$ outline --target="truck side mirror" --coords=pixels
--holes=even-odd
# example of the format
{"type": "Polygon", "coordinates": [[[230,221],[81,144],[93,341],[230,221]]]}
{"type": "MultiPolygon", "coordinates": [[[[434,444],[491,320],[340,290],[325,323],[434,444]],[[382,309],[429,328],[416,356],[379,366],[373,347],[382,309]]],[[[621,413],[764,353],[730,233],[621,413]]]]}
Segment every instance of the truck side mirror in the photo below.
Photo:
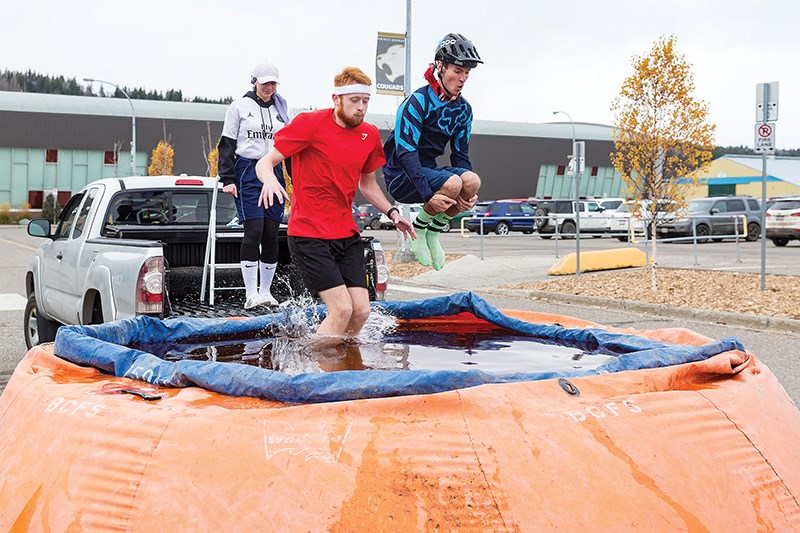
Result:
{"type": "Polygon", "coordinates": [[[51,222],[47,219],[33,219],[28,223],[27,230],[28,234],[35,237],[40,237],[51,238],[51,222]]]}

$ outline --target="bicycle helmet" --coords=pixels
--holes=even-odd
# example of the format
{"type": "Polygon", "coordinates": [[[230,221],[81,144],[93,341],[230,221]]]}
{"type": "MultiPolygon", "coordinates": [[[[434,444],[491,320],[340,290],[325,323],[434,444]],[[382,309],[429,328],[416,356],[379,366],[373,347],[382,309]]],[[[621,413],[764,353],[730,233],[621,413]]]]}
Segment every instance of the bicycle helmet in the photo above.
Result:
{"type": "Polygon", "coordinates": [[[478,63],[483,63],[475,47],[472,42],[461,34],[453,33],[449,33],[439,41],[436,48],[435,61],[441,61],[454,64],[468,68],[472,68],[476,67],[478,63]]]}

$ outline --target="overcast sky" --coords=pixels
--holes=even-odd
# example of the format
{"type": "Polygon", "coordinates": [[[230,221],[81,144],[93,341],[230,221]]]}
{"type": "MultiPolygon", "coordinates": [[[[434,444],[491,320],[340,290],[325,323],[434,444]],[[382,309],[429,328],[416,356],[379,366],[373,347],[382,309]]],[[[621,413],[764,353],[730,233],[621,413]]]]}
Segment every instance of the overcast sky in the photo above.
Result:
{"type": "MultiPolygon", "coordinates": [[[[717,125],[716,144],[754,146],[756,83],[780,81],[779,119],[776,125],[777,148],[800,148],[800,8],[793,0],[774,0],[767,3],[745,0],[609,0],[599,1],[462,0],[455,2],[412,0],[412,87],[417,88],[439,38],[450,31],[464,34],[474,42],[485,63],[474,70],[463,93],[472,104],[476,119],[536,123],[566,120],[551,113],[557,109],[567,111],[575,122],[613,123],[610,106],[626,76],[632,75],[631,56],[647,54],[658,37],[676,34],[679,48],[693,68],[697,97],[710,103],[710,121],[717,125]]],[[[345,65],[359,66],[373,78],[377,31],[405,32],[406,0],[295,0],[291,2],[140,0],[134,2],[29,0],[5,6],[0,37],[0,69],[31,70],[44,74],[106,79],[122,85],[158,90],[181,89],[185,97],[241,96],[247,89],[252,65],[267,58],[280,67],[282,93],[293,107],[329,107],[332,78],[345,65]]],[[[372,113],[392,113],[400,101],[394,96],[375,95],[369,108],[372,113]]]]}

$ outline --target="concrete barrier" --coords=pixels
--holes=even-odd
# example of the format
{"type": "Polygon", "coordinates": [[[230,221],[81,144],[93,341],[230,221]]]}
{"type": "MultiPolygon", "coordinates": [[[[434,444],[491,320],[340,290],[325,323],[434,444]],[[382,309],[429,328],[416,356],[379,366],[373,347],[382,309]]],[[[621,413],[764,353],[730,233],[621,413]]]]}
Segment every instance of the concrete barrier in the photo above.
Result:
{"type": "MultiPolygon", "coordinates": [[[[581,272],[647,266],[647,255],[638,248],[626,247],[624,248],[583,252],[581,254],[581,272]]],[[[562,258],[548,270],[548,275],[567,275],[576,273],[576,253],[570,253],[562,258]]]]}

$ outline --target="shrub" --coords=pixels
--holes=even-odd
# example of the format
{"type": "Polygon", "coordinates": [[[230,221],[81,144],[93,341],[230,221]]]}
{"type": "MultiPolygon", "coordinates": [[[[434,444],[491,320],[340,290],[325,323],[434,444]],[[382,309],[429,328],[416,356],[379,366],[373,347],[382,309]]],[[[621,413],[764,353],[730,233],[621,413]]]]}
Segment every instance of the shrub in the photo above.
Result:
{"type": "Polygon", "coordinates": [[[61,211],[61,207],[58,203],[55,197],[52,193],[48,193],[43,203],[42,212],[42,216],[48,219],[55,224],[61,211]]]}

